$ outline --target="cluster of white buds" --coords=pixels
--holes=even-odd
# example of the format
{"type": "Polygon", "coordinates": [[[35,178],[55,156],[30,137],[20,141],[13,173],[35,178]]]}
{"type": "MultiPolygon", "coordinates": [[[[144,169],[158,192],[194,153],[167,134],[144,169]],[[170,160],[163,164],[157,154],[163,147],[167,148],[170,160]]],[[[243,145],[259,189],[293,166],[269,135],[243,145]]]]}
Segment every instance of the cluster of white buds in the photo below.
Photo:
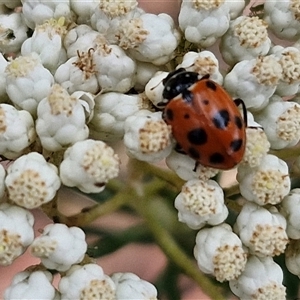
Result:
{"type": "MultiPolygon", "coordinates": [[[[85,260],[88,245],[84,231],[78,227],[59,223],[49,224],[35,237],[32,209],[57,210],[56,200],[61,187],[72,187],[84,193],[101,193],[111,180],[118,177],[123,162],[116,153],[120,150],[130,158],[151,164],[164,163],[167,171],[142,163],[160,180],[173,172],[170,180],[178,189],[174,204],[180,222],[193,230],[197,230],[194,255],[200,270],[221,282],[228,281],[232,292],[242,299],[284,299],[286,291],[283,283],[283,271],[272,258],[284,254],[288,270],[300,277],[300,189],[293,177],[300,174],[286,155],[290,153],[300,160],[300,7],[298,0],[273,1],[265,0],[262,4],[263,14],[246,13],[249,0],[182,0],[177,21],[165,13],[155,14],[143,11],[136,0],[93,0],[89,1],[67,0],[4,0],[0,6],[0,158],[9,162],[0,166],[0,266],[8,266],[29,248],[32,255],[40,259],[40,269],[31,269],[17,274],[3,296],[5,300],[22,298],[31,299],[157,299],[156,287],[131,273],[117,273],[109,277],[98,265],[85,260]],[[241,153],[235,168],[236,185],[225,190],[221,180],[229,163],[223,158],[241,153]],[[169,72],[183,69],[190,73],[177,85],[165,90],[169,72]],[[205,81],[207,90],[200,91],[188,82],[191,73],[200,80],[203,76],[215,82],[205,81]],[[62,277],[55,289],[52,275],[46,270],[55,270],[62,277]],[[217,169],[200,159],[203,153],[211,161],[221,161],[217,169]],[[167,108],[172,105],[186,110],[181,120],[176,117],[177,111],[167,108]],[[172,100],[163,96],[163,91],[182,94],[172,100]],[[287,41],[289,46],[274,39],[270,33],[287,41]],[[182,138],[181,142],[174,139],[176,127],[182,138]],[[236,139],[231,133],[235,128],[241,135],[236,139]],[[240,117],[234,109],[240,100],[240,117]],[[222,96],[221,85],[230,97],[222,96]],[[219,48],[218,55],[213,50],[217,44],[219,48]],[[218,129],[220,134],[211,138],[218,129]]],[[[57,223],[65,219],[59,214],[50,214],[57,223]]],[[[133,178],[128,176],[126,183],[133,178]]]]}

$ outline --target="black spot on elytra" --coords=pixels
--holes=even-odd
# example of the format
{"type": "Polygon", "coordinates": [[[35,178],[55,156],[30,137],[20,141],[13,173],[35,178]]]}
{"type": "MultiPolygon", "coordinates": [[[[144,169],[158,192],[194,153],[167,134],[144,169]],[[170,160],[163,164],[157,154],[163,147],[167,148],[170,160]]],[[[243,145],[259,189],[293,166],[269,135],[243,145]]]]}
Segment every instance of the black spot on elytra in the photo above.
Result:
{"type": "Polygon", "coordinates": [[[243,143],[243,140],[241,139],[237,139],[233,140],[230,144],[230,148],[235,152],[239,151],[243,143]]]}
{"type": "Polygon", "coordinates": [[[243,123],[242,119],[238,116],[235,116],[234,118],[234,122],[239,129],[241,129],[243,127],[243,123]]]}
{"type": "Polygon", "coordinates": [[[221,129],[225,129],[227,127],[230,120],[229,112],[226,110],[220,110],[214,115],[212,120],[216,128],[221,129]]]}
{"type": "Polygon", "coordinates": [[[188,150],[188,154],[193,158],[196,160],[199,160],[200,158],[200,154],[198,150],[192,147],[191,146],[188,150]]]}
{"type": "Polygon", "coordinates": [[[205,129],[201,128],[195,128],[197,129],[190,130],[187,135],[188,140],[191,144],[196,145],[202,145],[206,143],[208,138],[205,129]]]}
{"type": "Polygon", "coordinates": [[[166,120],[172,121],[174,118],[174,114],[172,109],[166,109],[163,114],[163,118],[166,120]]]}
{"type": "Polygon", "coordinates": [[[203,101],[202,99],[202,103],[205,105],[208,105],[209,104],[209,100],[205,99],[203,101]]]}
{"type": "Polygon", "coordinates": [[[209,159],[210,163],[215,164],[219,164],[224,162],[225,160],[224,156],[220,153],[216,152],[217,153],[213,153],[212,156],[211,154],[209,159]]]}
{"type": "Polygon", "coordinates": [[[212,89],[210,90],[216,91],[217,87],[216,85],[213,81],[209,80],[207,80],[206,83],[207,88],[212,89]]]}
{"type": "Polygon", "coordinates": [[[187,113],[184,114],[184,119],[189,119],[190,117],[191,116],[187,113]]]}

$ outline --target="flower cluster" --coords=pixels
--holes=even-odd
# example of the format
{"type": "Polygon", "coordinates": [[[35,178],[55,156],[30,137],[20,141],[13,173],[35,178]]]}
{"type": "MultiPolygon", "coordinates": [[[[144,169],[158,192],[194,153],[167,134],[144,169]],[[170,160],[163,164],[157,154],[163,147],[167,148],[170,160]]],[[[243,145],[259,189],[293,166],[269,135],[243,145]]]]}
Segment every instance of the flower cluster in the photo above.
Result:
{"type": "MultiPolygon", "coordinates": [[[[297,0],[263,1],[263,14],[245,14],[245,9],[249,1],[212,0],[182,0],[178,20],[173,20],[167,13],[155,14],[144,12],[136,0],[50,1],[23,0],[19,1],[2,1],[0,12],[0,155],[7,164],[0,165],[0,266],[10,265],[29,248],[32,255],[40,259],[39,268],[29,269],[16,275],[4,295],[5,300],[20,298],[33,299],[157,299],[156,287],[131,273],[118,273],[107,276],[100,266],[86,258],[88,245],[84,231],[77,226],[72,226],[57,212],[57,196],[61,187],[73,187],[86,194],[103,192],[110,181],[118,177],[123,162],[116,153],[115,145],[121,145],[129,158],[154,168],[156,163],[165,162],[165,167],[149,175],[172,174],[174,186],[180,185],[174,204],[179,221],[197,233],[194,245],[194,256],[201,271],[216,278],[220,282],[228,281],[231,291],[241,299],[284,299],[287,290],[283,283],[283,271],[273,258],[284,253],[288,270],[300,277],[300,192],[298,187],[292,185],[293,176],[299,175],[299,166],[287,157],[300,158],[299,143],[300,137],[300,7],[297,0]],[[219,180],[223,175],[222,171],[199,163],[183,152],[173,135],[173,128],[165,122],[166,113],[163,109],[169,99],[163,99],[165,80],[169,73],[180,68],[197,73],[199,78],[206,75],[223,87],[233,99],[242,99],[244,104],[241,114],[244,118],[246,141],[242,159],[236,167],[236,185],[225,190],[219,180]],[[41,230],[39,236],[34,235],[34,218],[31,209],[43,209],[55,221],[41,230]],[[62,274],[57,288],[52,285],[53,277],[49,269],[62,274]],[[274,35],[288,42],[289,46],[271,41],[274,35]],[[208,48],[219,42],[219,57],[208,48]],[[226,67],[219,63],[220,55],[226,67]]],[[[135,189],[135,196],[143,195],[142,185],[153,177],[147,176],[137,183],[139,175],[130,170],[127,180],[135,189]]],[[[227,154],[226,133],[219,146],[227,154]]],[[[201,112],[201,118],[206,118],[209,134],[212,121],[201,112]]],[[[214,152],[216,145],[211,144],[202,150],[214,152]]],[[[241,119],[235,119],[237,126],[242,128],[241,119]]],[[[131,198],[127,204],[135,207],[131,198]]],[[[212,99],[202,99],[208,103],[212,99]]]]}

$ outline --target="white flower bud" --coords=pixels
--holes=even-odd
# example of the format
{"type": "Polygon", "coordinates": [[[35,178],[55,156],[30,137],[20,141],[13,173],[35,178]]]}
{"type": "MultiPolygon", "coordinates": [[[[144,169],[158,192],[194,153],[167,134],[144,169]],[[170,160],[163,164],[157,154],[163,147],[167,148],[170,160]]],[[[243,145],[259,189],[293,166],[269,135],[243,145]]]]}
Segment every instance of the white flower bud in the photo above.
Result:
{"type": "Polygon", "coordinates": [[[60,166],[60,177],[64,185],[73,187],[75,186],[85,193],[98,193],[104,190],[106,183],[111,179],[118,176],[120,166],[120,162],[117,154],[115,154],[113,149],[101,141],[96,141],[90,139],[77,142],[65,151],[63,160],[60,166]]]}
{"type": "Polygon", "coordinates": [[[249,248],[250,253],[260,257],[269,256],[275,256],[283,253],[288,242],[288,237],[285,230],[286,228],[286,221],[284,217],[276,211],[273,212],[266,209],[253,203],[247,202],[243,207],[236,220],[234,228],[236,233],[238,234],[244,245],[249,248]]]}
{"type": "Polygon", "coordinates": [[[162,95],[163,95],[164,86],[163,81],[167,76],[168,72],[163,71],[159,71],[154,74],[154,75],[148,82],[145,87],[145,93],[146,95],[153,104],[155,106],[159,108],[161,106],[165,106],[165,103],[162,95]]]}
{"type": "Polygon", "coordinates": [[[173,21],[171,18],[167,20],[165,14],[156,15],[154,14],[146,13],[137,18],[122,21],[116,35],[118,39],[118,45],[128,52],[130,56],[137,60],[146,62],[150,62],[156,65],[164,65],[173,58],[175,50],[179,43],[180,35],[175,26],[173,21]]]}
{"type": "Polygon", "coordinates": [[[76,91],[82,91],[89,92],[93,94],[97,94],[100,90],[99,84],[96,75],[95,64],[94,66],[92,52],[95,51],[91,48],[88,52],[77,53],[78,56],[72,57],[58,67],[54,75],[55,81],[61,85],[64,88],[71,94],[76,91]]]}
{"type": "Polygon", "coordinates": [[[124,137],[124,142],[128,155],[143,161],[152,162],[157,162],[163,159],[169,155],[172,149],[173,145],[171,141],[171,127],[162,120],[161,112],[157,112],[153,113],[147,110],[140,110],[140,111],[126,119],[124,125],[125,134],[124,137]]]}
{"type": "Polygon", "coordinates": [[[276,156],[269,154],[265,155],[260,164],[254,168],[242,164],[238,166],[237,179],[240,185],[240,191],[243,197],[244,197],[249,201],[257,203],[259,205],[273,204],[274,205],[280,203],[285,196],[289,193],[291,181],[289,176],[289,172],[287,164],[276,156]]]}
{"type": "Polygon", "coordinates": [[[27,210],[17,206],[8,204],[8,203],[0,204],[0,266],[7,266],[11,264],[15,259],[21,255],[32,242],[34,238],[34,229],[33,231],[34,218],[32,214],[27,210]]]}
{"type": "Polygon", "coordinates": [[[188,156],[188,155],[177,152],[174,149],[166,159],[166,163],[168,167],[172,170],[182,179],[186,181],[194,179],[208,180],[208,179],[213,177],[219,173],[219,170],[215,168],[206,167],[198,163],[195,170],[195,164],[196,164],[195,160],[188,156]]]}
{"type": "Polygon", "coordinates": [[[77,265],[73,266],[67,271],[66,275],[62,277],[59,283],[59,290],[61,294],[61,298],[65,300],[84,299],[95,299],[116,300],[116,296],[115,285],[111,278],[105,275],[102,268],[96,264],[88,264],[81,266],[77,265]]]}
{"type": "Polygon", "coordinates": [[[271,145],[271,149],[282,149],[287,147],[291,147],[295,145],[299,142],[300,138],[300,106],[298,103],[290,101],[284,101],[278,96],[274,95],[270,100],[274,100],[264,109],[255,115],[255,119],[264,129],[266,135],[271,145]]]}
{"type": "Polygon", "coordinates": [[[196,0],[192,1],[188,0],[183,0],[182,2],[178,19],[179,25],[185,36],[186,40],[197,45],[202,48],[206,48],[213,45],[217,40],[220,37],[226,32],[229,26],[230,16],[230,7],[225,0],[206,1],[196,0]]]}
{"type": "Polygon", "coordinates": [[[280,1],[266,0],[264,3],[264,19],[268,24],[269,27],[276,36],[282,39],[291,40],[295,40],[300,37],[300,22],[299,17],[300,13],[299,2],[298,0],[290,0],[280,1]]]}
{"type": "Polygon", "coordinates": [[[30,55],[31,52],[36,52],[40,57],[43,65],[53,74],[54,74],[59,65],[65,62],[67,59],[66,51],[62,43],[63,35],[64,37],[66,30],[65,21],[64,17],[57,20],[53,19],[48,20],[44,24],[36,26],[34,31],[32,37],[28,38],[22,45],[21,49],[21,53],[23,56],[30,55]]]}
{"type": "Polygon", "coordinates": [[[270,52],[272,54],[278,59],[278,61],[282,68],[282,75],[276,89],[275,94],[282,96],[290,96],[294,95],[298,91],[300,84],[300,50],[294,47],[285,47],[278,45],[272,48],[270,52]]]}
{"type": "Polygon", "coordinates": [[[130,20],[138,17],[144,13],[142,9],[138,7],[138,0],[122,0],[116,1],[106,0],[102,0],[99,4],[94,10],[91,16],[91,24],[92,28],[106,36],[110,44],[116,44],[116,33],[118,29],[123,25],[119,24],[124,20],[130,20]]]}
{"type": "Polygon", "coordinates": [[[69,0],[70,2],[70,6],[72,11],[76,13],[77,16],[76,21],[77,24],[82,24],[84,23],[89,25],[91,16],[94,12],[97,6],[98,5],[99,5],[101,0],[91,0],[87,1],[77,0],[69,0]]]}
{"type": "Polygon", "coordinates": [[[176,69],[180,68],[184,68],[188,71],[197,72],[200,76],[204,76],[208,74],[210,75],[210,79],[216,82],[221,85],[223,84],[223,77],[219,70],[219,64],[218,60],[212,52],[204,50],[206,51],[195,52],[191,51],[186,53],[183,57],[181,64],[179,64],[176,68],[176,69]]]}
{"type": "Polygon", "coordinates": [[[131,95],[115,92],[107,92],[109,93],[100,94],[96,96],[95,101],[94,116],[89,125],[90,131],[90,136],[93,138],[102,140],[106,141],[117,140],[121,140],[124,135],[124,123],[127,117],[132,115],[142,109],[150,108],[149,100],[144,98],[143,94],[135,95],[131,95]]]}
{"type": "Polygon", "coordinates": [[[194,255],[201,271],[207,274],[211,274],[216,277],[217,280],[221,282],[236,279],[244,269],[247,261],[247,255],[242,246],[242,242],[236,234],[232,232],[231,227],[227,224],[222,224],[214,227],[201,229],[196,236],[196,245],[194,249],[194,255]]]}
{"type": "Polygon", "coordinates": [[[240,164],[247,165],[251,168],[253,168],[260,165],[262,161],[267,154],[270,148],[270,142],[269,142],[265,132],[261,126],[261,125],[254,121],[253,116],[250,112],[247,112],[247,116],[248,126],[246,129],[246,145],[244,155],[240,164]]]}
{"type": "Polygon", "coordinates": [[[55,223],[57,224],[49,224],[44,227],[42,234],[33,241],[30,247],[32,255],[40,258],[43,265],[49,269],[54,269],[62,272],[66,271],[74,264],[80,263],[83,259],[87,248],[87,244],[85,240],[85,234],[82,229],[75,227],[68,227],[64,224],[55,223]]]}
{"type": "Polygon", "coordinates": [[[196,179],[193,179],[186,182],[183,186],[180,193],[178,195],[175,200],[175,206],[178,211],[178,217],[179,221],[187,224],[191,229],[199,229],[203,227],[207,224],[212,225],[216,225],[224,222],[228,215],[228,211],[227,207],[224,203],[224,196],[223,191],[216,181],[212,180],[205,181],[196,179]]]}
{"type": "Polygon", "coordinates": [[[268,35],[267,28],[267,24],[262,20],[256,17],[241,16],[234,20],[230,22],[230,26],[227,32],[223,35],[221,39],[220,50],[223,58],[226,63],[230,65],[233,65],[238,62],[244,60],[249,60],[257,57],[261,55],[266,55],[269,50],[271,45],[271,41],[268,35]]]}
{"type": "Polygon", "coordinates": [[[98,33],[100,32],[94,31],[89,25],[83,24],[75,27],[69,30],[66,34],[63,40],[63,44],[67,52],[67,57],[69,58],[77,56],[78,52],[80,53],[85,52],[83,53],[89,52],[90,49],[95,49],[103,44],[106,45],[107,41],[103,34],[98,33]]]}
{"type": "Polygon", "coordinates": [[[27,56],[19,56],[8,64],[5,71],[6,83],[7,84],[6,89],[8,95],[16,108],[28,111],[31,115],[35,116],[38,103],[47,96],[54,81],[53,75],[42,64],[39,57],[36,53],[32,53],[27,56]]]}
{"type": "Polygon", "coordinates": [[[22,0],[22,12],[25,18],[26,23],[30,28],[34,29],[38,25],[42,24],[46,21],[53,18],[58,20],[61,16],[65,18],[69,21],[71,21],[73,17],[73,13],[70,8],[70,0],[62,0],[58,1],[54,0],[46,0],[48,1],[40,0],[34,0],[36,1],[28,0],[22,0]]]}
{"type": "Polygon", "coordinates": [[[282,285],[283,277],[283,273],[281,267],[273,261],[271,257],[260,258],[255,256],[251,256],[248,260],[245,269],[240,276],[236,279],[229,282],[230,290],[242,300],[257,299],[285,299],[286,294],[285,290],[287,289],[282,285]]]}
{"type": "Polygon", "coordinates": [[[281,203],[280,213],[286,218],[287,224],[287,235],[292,239],[300,239],[300,189],[298,188],[294,188],[296,189],[291,190],[289,194],[285,197],[281,203]]]}
{"type": "Polygon", "coordinates": [[[2,54],[6,53],[10,53],[12,52],[17,53],[20,51],[22,43],[27,39],[27,34],[28,28],[24,22],[23,13],[14,12],[8,15],[4,14],[0,14],[0,50],[2,54]]]}
{"type": "Polygon", "coordinates": [[[17,273],[14,277],[9,287],[5,291],[4,296],[4,300],[23,299],[38,299],[53,300],[55,297],[55,289],[51,282],[53,277],[50,272],[46,271],[32,271],[34,272],[26,271],[22,271],[24,272],[17,273]]]}
{"type": "Polygon", "coordinates": [[[152,79],[155,73],[159,71],[159,66],[157,66],[151,63],[139,61],[136,61],[136,67],[137,65],[136,72],[136,80],[134,85],[134,89],[139,92],[144,92],[146,84],[148,83],[148,81],[152,79]]]}
{"type": "Polygon", "coordinates": [[[267,105],[271,96],[272,96],[275,91],[282,74],[282,70],[281,66],[273,56],[261,56],[254,59],[238,62],[228,74],[224,77],[224,88],[230,93],[233,98],[239,98],[243,100],[247,108],[252,111],[256,111],[261,109],[267,105]]]}
{"type": "Polygon", "coordinates": [[[93,59],[95,66],[97,79],[100,86],[103,92],[107,92],[112,91],[124,93],[129,91],[134,85],[135,81],[136,68],[136,64],[133,59],[126,55],[125,51],[120,47],[116,45],[107,45],[102,47],[98,47],[93,53],[93,59]]]}
{"type": "Polygon", "coordinates": [[[5,184],[7,188],[9,197],[10,200],[20,206],[30,209],[38,207],[52,200],[60,186],[60,180],[57,173],[58,173],[56,166],[47,162],[43,156],[36,152],[32,152],[22,156],[15,160],[7,169],[7,175],[5,179],[5,184]]]}
{"type": "Polygon", "coordinates": [[[290,240],[290,242],[285,252],[285,263],[288,270],[293,274],[299,277],[300,277],[300,241],[298,238],[295,240],[290,240]]]}
{"type": "Polygon", "coordinates": [[[0,154],[4,156],[9,159],[13,159],[21,155],[26,150],[29,145],[33,143],[36,137],[34,126],[34,122],[32,117],[28,111],[22,110],[18,110],[11,105],[7,104],[0,104],[0,154]]]}
{"type": "Polygon", "coordinates": [[[114,273],[111,277],[116,286],[116,299],[119,300],[129,299],[150,300],[157,300],[157,291],[154,285],[146,281],[141,279],[136,275],[132,273],[114,273]]]}
{"type": "Polygon", "coordinates": [[[67,91],[58,84],[54,84],[51,88],[50,94],[39,103],[37,111],[36,130],[39,137],[44,148],[50,151],[58,151],[68,147],[78,141],[86,139],[88,136],[88,128],[85,122],[85,114],[84,109],[79,100],[75,97],[68,94],[67,91]]]}

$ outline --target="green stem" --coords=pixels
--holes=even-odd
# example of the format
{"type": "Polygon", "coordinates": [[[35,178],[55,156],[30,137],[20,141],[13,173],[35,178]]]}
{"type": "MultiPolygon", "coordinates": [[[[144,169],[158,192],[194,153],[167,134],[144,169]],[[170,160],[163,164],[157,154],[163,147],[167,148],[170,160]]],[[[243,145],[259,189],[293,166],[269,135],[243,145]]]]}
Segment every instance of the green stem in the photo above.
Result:
{"type": "Polygon", "coordinates": [[[143,216],[147,223],[156,241],[164,251],[168,258],[172,261],[197,283],[204,293],[208,295],[212,299],[219,300],[223,300],[225,299],[221,294],[220,290],[209,280],[207,276],[201,273],[196,265],[196,263],[188,257],[185,253],[178,245],[169,233],[164,227],[160,225],[160,221],[152,211],[149,207],[145,206],[142,199],[141,199],[132,205],[137,210],[139,214],[143,216]]]}
{"type": "Polygon", "coordinates": [[[278,158],[283,159],[288,159],[295,158],[300,156],[300,148],[299,146],[295,146],[297,147],[283,149],[281,150],[273,150],[269,151],[269,153],[277,156],[278,158]]]}

